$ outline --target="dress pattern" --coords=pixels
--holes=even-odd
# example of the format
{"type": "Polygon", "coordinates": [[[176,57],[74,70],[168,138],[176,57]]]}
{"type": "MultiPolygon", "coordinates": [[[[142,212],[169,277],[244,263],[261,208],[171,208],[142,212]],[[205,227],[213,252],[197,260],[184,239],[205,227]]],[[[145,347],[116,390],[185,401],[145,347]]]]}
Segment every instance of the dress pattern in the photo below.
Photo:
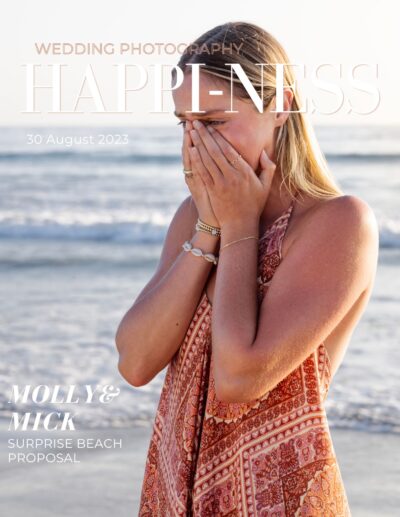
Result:
{"type": "MultiPolygon", "coordinates": [[[[324,404],[331,379],[331,364],[323,342],[304,361],[272,389],[257,399],[244,403],[228,403],[218,400],[215,393],[211,340],[212,306],[204,290],[182,344],[168,365],[150,440],[142,488],[139,517],[170,517],[177,516],[210,517],[351,517],[347,497],[330,434],[324,404]]],[[[259,242],[258,267],[258,299],[260,304],[266,294],[274,273],[281,261],[282,243],[294,205],[294,199],[288,209],[268,227],[259,242]]]]}

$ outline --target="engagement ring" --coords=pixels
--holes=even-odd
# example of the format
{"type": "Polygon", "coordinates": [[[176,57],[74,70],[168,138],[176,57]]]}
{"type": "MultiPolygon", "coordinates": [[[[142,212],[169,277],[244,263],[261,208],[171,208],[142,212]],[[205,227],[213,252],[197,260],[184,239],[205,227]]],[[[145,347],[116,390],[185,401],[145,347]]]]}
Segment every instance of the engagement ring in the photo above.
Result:
{"type": "Polygon", "coordinates": [[[230,165],[234,167],[236,163],[240,160],[241,156],[240,154],[230,163],[232,164],[230,165]]]}

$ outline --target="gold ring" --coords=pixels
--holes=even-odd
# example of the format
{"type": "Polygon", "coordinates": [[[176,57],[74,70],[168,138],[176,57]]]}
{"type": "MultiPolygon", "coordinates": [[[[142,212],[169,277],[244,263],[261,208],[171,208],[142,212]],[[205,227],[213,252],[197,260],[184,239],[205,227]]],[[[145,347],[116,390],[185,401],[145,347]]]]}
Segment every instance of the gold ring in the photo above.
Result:
{"type": "Polygon", "coordinates": [[[235,160],[231,162],[231,166],[235,166],[235,164],[236,164],[239,159],[240,161],[241,156],[240,154],[234,159],[235,160]]]}
{"type": "Polygon", "coordinates": [[[193,177],[193,173],[192,170],[188,170],[184,169],[183,170],[184,175],[188,178],[192,178],[193,177]]]}

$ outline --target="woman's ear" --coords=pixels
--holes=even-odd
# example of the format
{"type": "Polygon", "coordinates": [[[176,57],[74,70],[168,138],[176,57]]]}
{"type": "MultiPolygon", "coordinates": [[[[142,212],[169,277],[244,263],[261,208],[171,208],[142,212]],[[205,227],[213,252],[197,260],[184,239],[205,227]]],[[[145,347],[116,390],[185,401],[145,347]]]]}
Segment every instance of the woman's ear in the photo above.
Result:
{"type": "Polygon", "coordinates": [[[290,114],[292,104],[294,95],[292,89],[287,87],[283,89],[283,111],[276,111],[276,95],[273,101],[274,103],[271,111],[275,116],[275,126],[280,127],[284,125],[290,114]]]}

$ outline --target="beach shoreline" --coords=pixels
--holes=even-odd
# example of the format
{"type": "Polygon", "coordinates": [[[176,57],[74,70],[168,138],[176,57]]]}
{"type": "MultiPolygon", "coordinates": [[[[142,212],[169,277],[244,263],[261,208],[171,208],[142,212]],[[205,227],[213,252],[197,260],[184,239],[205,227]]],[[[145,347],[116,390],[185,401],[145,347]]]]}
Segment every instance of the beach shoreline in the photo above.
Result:
{"type": "MultiPolygon", "coordinates": [[[[151,426],[129,428],[97,429],[76,431],[74,436],[86,439],[110,439],[121,440],[122,447],[109,449],[85,449],[79,452],[80,463],[54,463],[28,464],[8,463],[8,439],[18,435],[4,429],[0,430],[0,441],[2,445],[0,514],[12,517],[48,517],[56,515],[60,517],[83,517],[89,514],[101,517],[112,515],[116,517],[131,517],[138,514],[139,503],[145,464],[151,433],[151,426]]],[[[353,517],[392,517],[400,505],[400,491],[398,487],[400,476],[400,436],[394,434],[372,433],[361,431],[331,428],[330,430],[349,501],[353,517]]],[[[36,433],[35,437],[44,436],[49,437],[49,433],[36,433]]],[[[19,432],[18,437],[24,436],[19,432]]]]}

